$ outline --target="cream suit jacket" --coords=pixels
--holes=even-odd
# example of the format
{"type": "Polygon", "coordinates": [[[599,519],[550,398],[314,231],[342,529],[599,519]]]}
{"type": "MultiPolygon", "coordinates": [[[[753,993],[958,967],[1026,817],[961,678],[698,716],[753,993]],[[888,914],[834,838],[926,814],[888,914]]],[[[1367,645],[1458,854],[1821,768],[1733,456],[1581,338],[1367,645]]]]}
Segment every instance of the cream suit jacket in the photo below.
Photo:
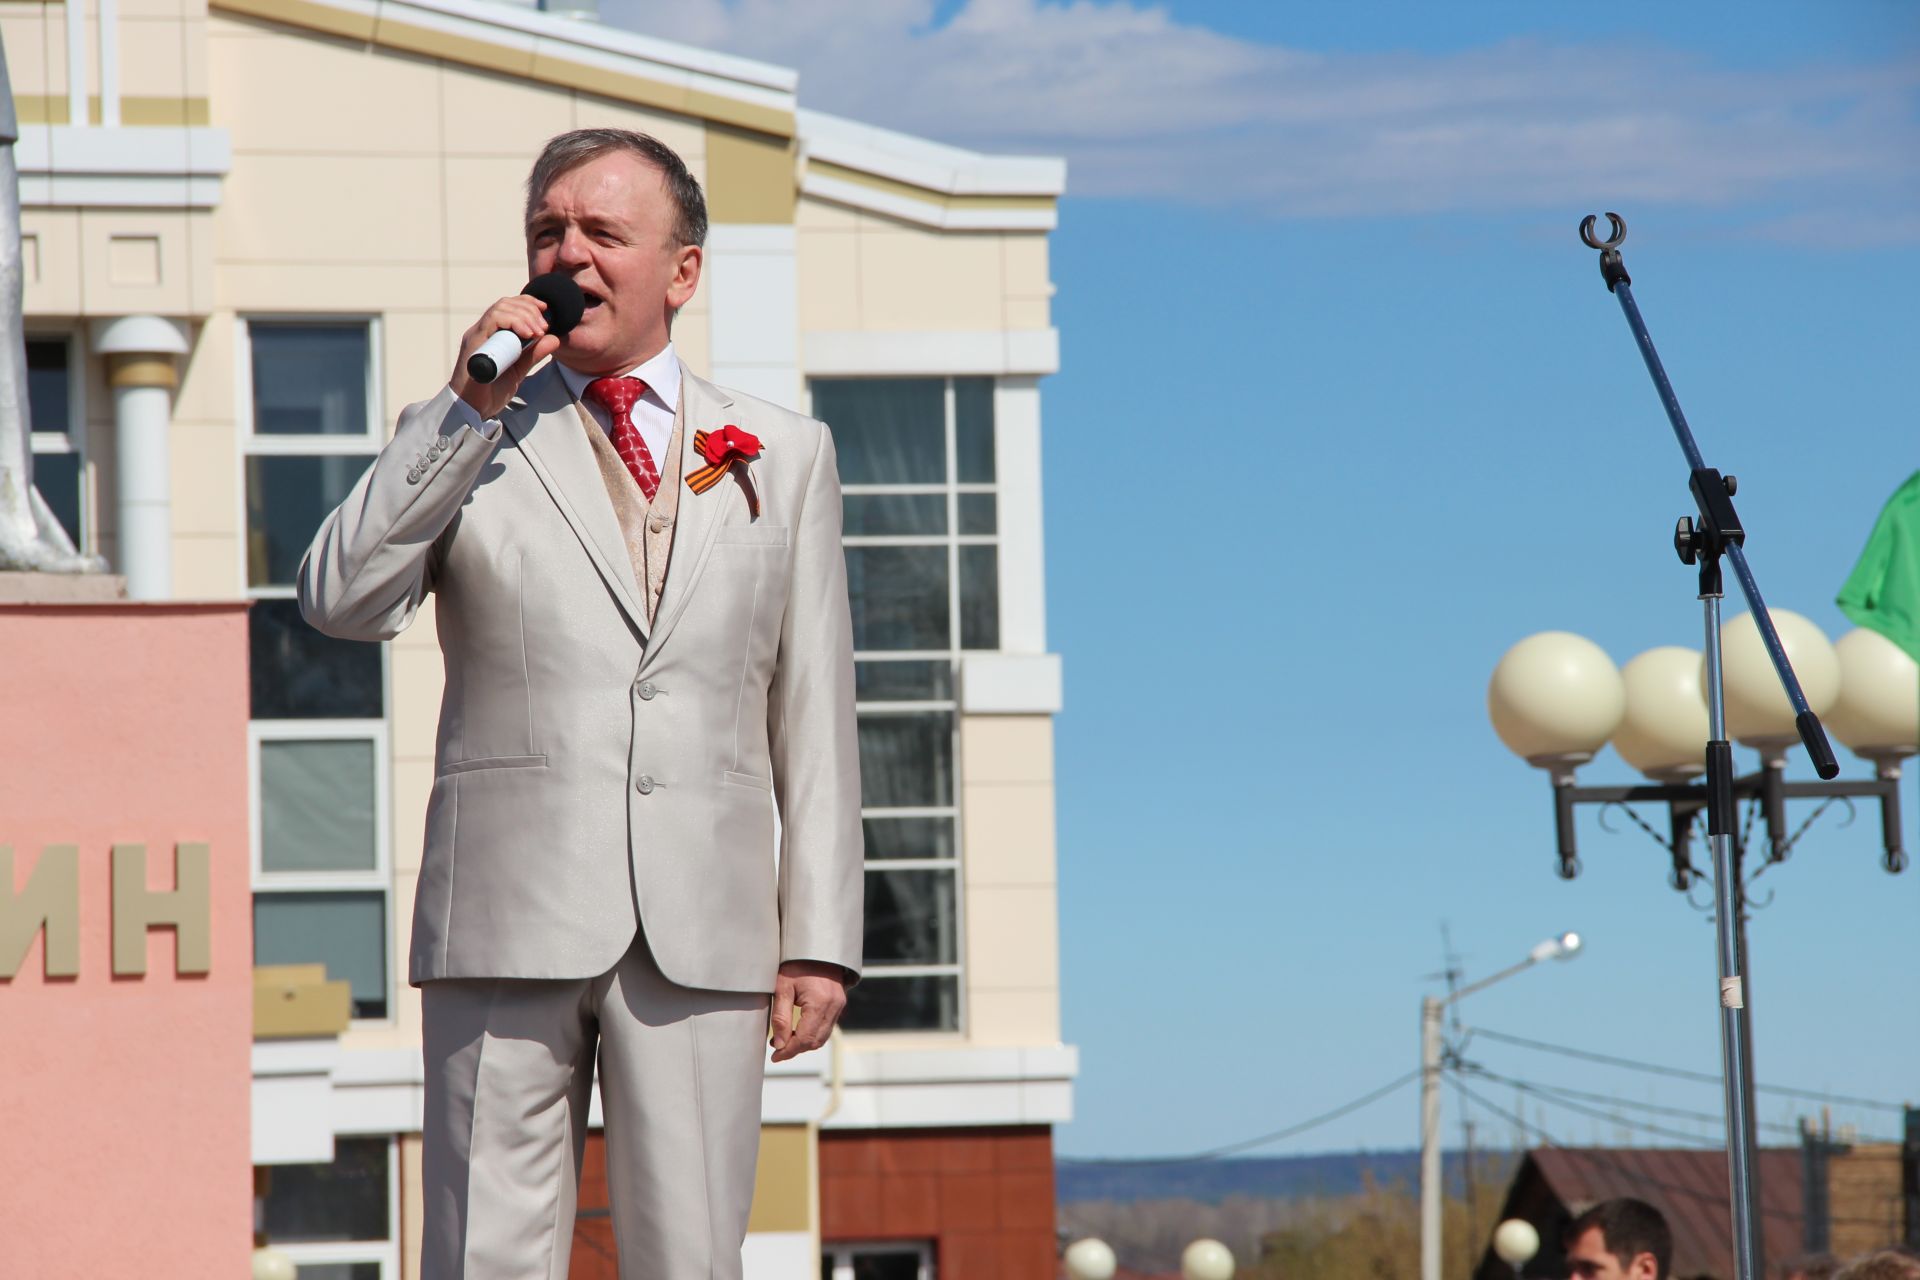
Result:
{"type": "Polygon", "coordinates": [[[588,436],[557,369],[550,365],[526,379],[492,442],[465,424],[448,390],[401,413],[394,437],[319,531],[298,573],[300,607],[313,627],[335,637],[377,642],[400,634],[430,591],[446,670],[433,782],[415,905],[409,978],[589,978],[613,968],[642,928],[663,975],[680,986],[765,993],[787,959],[861,966],[863,875],[850,625],[835,450],[824,424],[686,375],[680,402],[686,454],[661,470],[681,485],[669,567],[653,625],[588,436]],[[737,473],[696,495],[683,479],[699,462],[691,437],[732,423],[764,444],[749,473],[762,508],[756,519],[737,473]]]}

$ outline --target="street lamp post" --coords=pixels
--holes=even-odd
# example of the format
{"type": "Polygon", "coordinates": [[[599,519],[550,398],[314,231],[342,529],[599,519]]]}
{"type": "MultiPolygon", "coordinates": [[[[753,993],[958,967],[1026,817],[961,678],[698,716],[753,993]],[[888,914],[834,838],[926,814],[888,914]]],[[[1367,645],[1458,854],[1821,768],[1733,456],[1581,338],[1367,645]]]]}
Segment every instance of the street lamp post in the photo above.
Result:
{"type": "Polygon", "coordinates": [[[1537,1255],[1540,1243],[1538,1231],[1531,1223],[1523,1219],[1514,1218],[1505,1220],[1496,1227],[1492,1241],[1494,1252],[1513,1269],[1515,1280],[1523,1280],[1525,1265],[1537,1255]]]}
{"type": "Polygon", "coordinates": [[[1095,1238],[1083,1238],[1070,1245],[1065,1251],[1064,1262],[1069,1280],[1111,1280],[1117,1270],[1117,1259],[1114,1251],[1105,1241],[1095,1238]]]}
{"type": "MultiPolygon", "coordinates": [[[[1876,631],[1856,630],[1831,645],[1813,622],[1777,608],[1768,611],[1792,664],[1801,675],[1810,707],[1875,773],[1868,781],[1786,782],[1786,749],[1799,738],[1796,712],[1774,679],[1772,662],[1750,614],[1726,626],[1720,654],[1667,647],[1644,652],[1620,671],[1592,641],[1563,632],[1543,632],[1520,641],[1501,659],[1488,689],[1489,716],[1504,744],[1551,777],[1560,876],[1572,880],[1579,872],[1574,813],[1582,804],[1623,810],[1669,853],[1671,887],[1686,894],[1704,874],[1691,861],[1693,827],[1711,809],[1729,814],[1743,800],[1765,828],[1764,863],[1784,862],[1807,827],[1832,803],[1871,798],[1880,806],[1884,869],[1896,874],[1906,867],[1898,792],[1902,759],[1920,752],[1920,664],[1876,631]],[[1704,667],[1719,655],[1726,735],[1759,753],[1759,769],[1727,780],[1725,792],[1711,797],[1702,745],[1709,733],[1708,694],[1719,687],[1704,667]],[[1620,786],[1577,786],[1574,772],[1609,742],[1649,782],[1620,786]],[[1628,807],[1641,802],[1666,805],[1665,832],[1658,831],[1628,807]],[[1822,803],[1798,829],[1787,828],[1786,805],[1804,799],[1822,803]]],[[[1738,1030],[1725,1036],[1730,1144],[1752,1151],[1751,973],[1748,967],[1745,833],[1729,820],[1724,834],[1728,859],[1715,890],[1730,906],[1716,912],[1724,960],[1721,999],[1723,1019],[1732,1018],[1738,1030]]],[[[1736,1245],[1754,1275],[1762,1268],[1757,1229],[1736,1231],[1736,1245]]],[[[1735,1200],[1757,1205],[1757,1170],[1746,1160],[1744,1176],[1735,1178],[1735,1200]]]]}
{"type": "Polygon", "coordinates": [[[1461,988],[1445,998],[1427,997],[1422,1000],[1421,1171],[1421,1280],[1440,1280],[1442,1249],[1442,1168],[1440,1142],[1440,1076],[1442,1068],[1442,1013],[1447,1006],[1548,959],[1567,960],[1578,954],[1583,944],[1578,933],[1568,932],[1534,945],[1526,958],[1482,980],[1461,988]]]}
{"type": "MultiPolygon", "coordinates": [[[[1701,874],[1688,858],[1692,827],[1708,803],[1701,746],[1707,721],[1700,652],[1674,647],[1650,649],[1619,670],[1596,644],[1566,632],[1544,632],[1522,639],[1501,659],[1488,689],[1489,715],[1500,738],[1516,754],[1549,773],[1553,786],[1560,876],[1572,880],[1579,869],[1573,814],[1583,804],[1610,807],[1649,801],[1668,805],[1668,838],[1659,840],[1672,857],[1671,884],[1684,893],[1701,874]],[[1648,785],[1578,786],[1574,774],[1610,741],[1623,758],[1650,780],[1648,785]]],[[[1874,778],[1860,781],[1786,782],[1785,751],[1797,738],[1793,709],[1772,679],[1770,662],[1749,614],[1736,619],[1725,630],[1723,667],[1728,735],[1759,753],[1761,768],[1733,780],[1734,798],[1756,804],[1766,828],[1766,860],[1785,861],[1800,833],[1787,829],[1786,801],[1874,799],[1880,802],[1884,867],[1895,874],[1905,868],[1898,790],[1902,759],[1920,751],[1920,665],[1874,630],[1854,630],[1832,645],[1811,621],[1779,608],[1769,611],[1817,712],[1838,738],[1875,768],[1874,778]]],[[[1737,834],[1733,842],[1736,867],[1746,851],[1737,834]]]]}
{"type": "Polygon", "coordinates": [[[1232,1280],[1236,1269],[1232,1253],[1222,1242],[1208,1238],[1200,1238],[1190,1243],[1183,1252],[1181,1260],[1181,1280],[1232,1280]]]}

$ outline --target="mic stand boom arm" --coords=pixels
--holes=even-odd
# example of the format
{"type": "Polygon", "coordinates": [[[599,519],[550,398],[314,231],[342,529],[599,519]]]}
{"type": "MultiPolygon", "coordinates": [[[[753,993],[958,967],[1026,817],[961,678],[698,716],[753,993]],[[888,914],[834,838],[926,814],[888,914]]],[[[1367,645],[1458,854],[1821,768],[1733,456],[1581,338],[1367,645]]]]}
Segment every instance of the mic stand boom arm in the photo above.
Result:
{"type": "Polygon", "coordinates": [[[1744,552],[1745,531],[1734,508],[1735,479],[1706,466],[1636,304],[1619,248],[1626,234],[1625,222],[1609,211],[1610,236],[1603,241],[1594,237],[1595,216],[1585,217],[1579,231],[1585,245],[1600,252],[1600,270],[1607,287],[1619,302],[1688,464],[1697,518],[1681,518],[1674,542],[1683,562],[1699,568],[1699,596],[1704,608],[1706,680],[1710,733],[1705,755],[1709,844],[1713,867],[1723,1075],[1736,1280],[1760,1280],[1763,1264],[1759,1217],[1750,1027],[1745,1014],[1745,957],[1740,942],[1741,894],[1733,859],[1734,777],[1730,745],[1726,737],[1721,641],[1722,557],[1730,560],[1768,654],[1796,715],[1796,727],[1820,778],[1833,779],[1839,767],[1818,718],[1810,708],[1769,615],[1744,552]]]}

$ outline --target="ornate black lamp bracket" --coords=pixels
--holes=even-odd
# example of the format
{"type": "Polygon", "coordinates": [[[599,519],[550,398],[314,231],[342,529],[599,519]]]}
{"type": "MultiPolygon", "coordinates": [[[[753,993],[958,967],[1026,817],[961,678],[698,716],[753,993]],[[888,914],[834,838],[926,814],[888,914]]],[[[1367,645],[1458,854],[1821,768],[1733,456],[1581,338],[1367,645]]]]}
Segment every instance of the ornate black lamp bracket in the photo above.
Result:
{"type": "MultiPolygon", "coordinates": [[[[1898,768],[1884,764],[1872,780],[1848,781],[1787,782],[1782,761],[1776,757],[1766,760],[1760,770],[1732,779],[1731,800],[1749,806],[1744,830],[1734,833],[1735,853],[1743,855],[1749,843],[1756,813],[1765,826],[1763,867],[1785,861],[1810,827],[1836,802],[1845,808],[1844,827],[1853,821],[1856,800],[1878,800],[1882,820],[1883,868],[1896,875],[1906,868],[1908,858],[1902,846],[1898,768]],[[1787,801],[1819,800],[1814,811],[1794,828],[1787,825],[1787,801]]],[[[1677,891],[1688,893],[1705,874],[1690,861],[1694,827],[1710,802],[1706,783],[1584,786],[1565,781],[1554,785],[1559,850],[1558,875],[1571,881],[1581,871],[1575,839],[1575,815],[1579,806],[1598,805],[1603,816],[1614,810],[1623,813],[1670,855],[1669,885],[1677,891]],[[1631,806],[1648,803],[1665,805],[1668,819],[1664,835],[1631,806]]]]}

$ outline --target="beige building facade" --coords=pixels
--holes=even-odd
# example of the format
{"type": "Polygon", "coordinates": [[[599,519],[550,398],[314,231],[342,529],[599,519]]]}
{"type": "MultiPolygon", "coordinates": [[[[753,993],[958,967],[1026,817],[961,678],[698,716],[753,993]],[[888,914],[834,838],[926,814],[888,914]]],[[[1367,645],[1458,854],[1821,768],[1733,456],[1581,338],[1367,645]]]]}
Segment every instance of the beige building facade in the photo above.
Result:
{"type": "Polygon", "coordinates": [[[840,444],[855,617],[868,861],[868,970],[834,1050],[768,1071],[762,1184],[748,1254],[750,1276],[945,1275],[989,1274],[980,1242],[951,1244],[946,1233],[1015,1236],[1008,1222],[902,1227],[855,1217],[871,1240],[824,1234],[820,1161],[837,1136],[1007,1135],[1031,1171],[1033,1139],[1069,1117],[1076,1056],[1060,1035],[1052,731],[1062,680],[1045,633],[1039,380],[1059,367],[1047,249],[1065,173],[1057,160],[984,156],[809,111],[793,71],[486,0],[76,0],[0,5],[16,107],[36,473],[41,489],[83,546],[108,558],[140,600],[252,600],[250,778],[256,964],[322,966],[351,985],[353,1020],[340,1036],[282,1036],[256,1044],[253,1113],[255,1160],[280,1170],[264,1200],[265,1232],[313,1275],[395,1280],[414,1274],[421,1092],[418,994],[405,984],[405,954],[442,677],[431,611],[389,646],[346,646],[306,630],[292,602],[293,571],[318,521],[366,466],[401,407],[445,385],[461,330],[526,274],[517,213],[529,159],[549,135],[584,124],[642,128],[678,149],[707,189],[712,225],[704,283],[673,332],[679,355],[700,375],[827,419],[840,444]]]}

